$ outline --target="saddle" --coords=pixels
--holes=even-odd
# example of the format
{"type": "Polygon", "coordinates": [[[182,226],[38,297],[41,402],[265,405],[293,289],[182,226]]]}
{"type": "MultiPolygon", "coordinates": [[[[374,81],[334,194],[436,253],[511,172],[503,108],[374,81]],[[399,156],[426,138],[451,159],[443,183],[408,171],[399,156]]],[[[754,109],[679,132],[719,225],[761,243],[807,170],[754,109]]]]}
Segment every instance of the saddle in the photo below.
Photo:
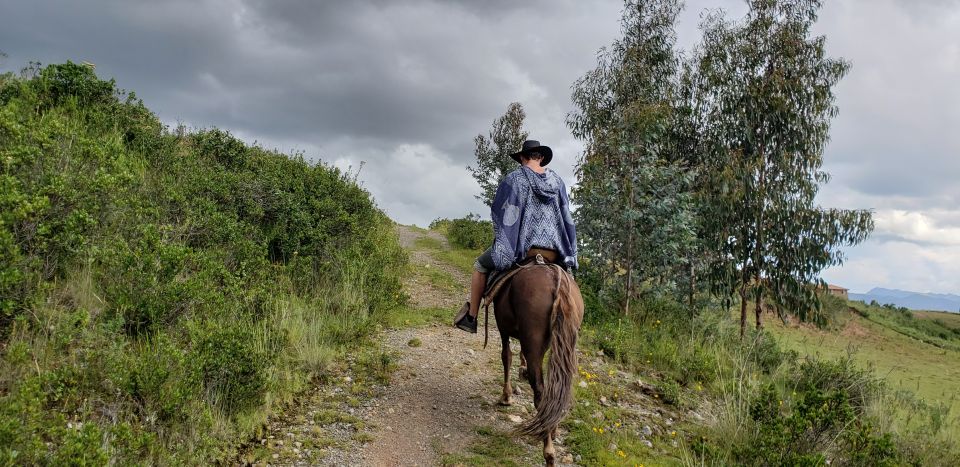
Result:
{"type": "Polygon", "coordinates": [[[493,271],[488,275],[484,292],[482,295],[483,299],[492,301],[496,294],[509,277],[530,264],[538,261],[537,256],[541,257],[539,264],[557,264],[565,268],[560,253],[554,250],[538,248],[535,247],[528,250],[526,257],[522,260],[516,263],[509,269],[501,271],[493,271]]]}

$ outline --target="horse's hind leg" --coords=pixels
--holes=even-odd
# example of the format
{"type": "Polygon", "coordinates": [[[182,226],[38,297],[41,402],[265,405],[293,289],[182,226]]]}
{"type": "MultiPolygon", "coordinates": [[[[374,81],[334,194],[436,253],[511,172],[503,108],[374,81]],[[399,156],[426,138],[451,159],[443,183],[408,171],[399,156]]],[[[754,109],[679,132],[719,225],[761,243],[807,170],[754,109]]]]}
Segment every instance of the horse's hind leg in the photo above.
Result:
{"type": "Polygon", "coordinates": [[[554,466],[556,453],[554,445],[552,436],[547,436],[544,441],[543,455],[547,466],[554,466]]]}
{"type": "Polygon", "coordinates": [[[512,404],[511,396],[510,373],[512,352],[510,346],[509,336],[502,335],[502,347],[501,356],[503,367],[504,380],[502,396],[499,402],[500,405],[508,406],[512,404]]]}
{"type": "Polygon", "coordinates": [[[524,355],[528,364],[527,373],[527,379],[533,392],[535,408],[539,408],[541,398],[544,388],[542,369],[542,365],[544,354],[544,350],[539,348],[534,350],[521,348],[521,351],[524,355]]]}
{"type": "Polygon", "coordinates": [[[519,378],[524,379],[528,379],[528,372],[526,359],[522,351],[520,354],[520,363],[518,372],[519,378]]]}

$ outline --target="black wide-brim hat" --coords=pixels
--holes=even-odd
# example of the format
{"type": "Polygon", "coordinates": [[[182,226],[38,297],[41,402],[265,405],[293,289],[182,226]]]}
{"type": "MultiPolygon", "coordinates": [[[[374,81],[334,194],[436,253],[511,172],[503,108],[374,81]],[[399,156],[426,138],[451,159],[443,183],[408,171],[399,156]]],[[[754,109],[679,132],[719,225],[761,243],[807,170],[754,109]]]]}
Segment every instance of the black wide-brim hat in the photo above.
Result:
{"type": "Polygon", "coordinates": [[[548,165],[552,159],[552,151],[550,147],[541,145],[539,141],[533,140],[525,140],[520,151],[509,156],[519,163],[521,163],[521,156],[525,154],[536,152],[542,155],[543,158],[540,164],[542,166],[548,165]]]}

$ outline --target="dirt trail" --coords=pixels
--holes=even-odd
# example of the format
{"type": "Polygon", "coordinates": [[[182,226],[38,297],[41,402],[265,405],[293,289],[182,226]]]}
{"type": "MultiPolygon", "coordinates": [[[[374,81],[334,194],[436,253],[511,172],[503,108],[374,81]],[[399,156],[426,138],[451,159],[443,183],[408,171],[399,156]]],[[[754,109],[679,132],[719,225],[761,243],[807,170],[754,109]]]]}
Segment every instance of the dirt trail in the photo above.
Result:
{"type": "MultiPolygon", "coordinates": [[[[374,434],[375,440],[364,449],[363,464],[379,466],[394,465],[439,465],[442,453],[456,453],[464,451],[475,437],[478,426],[503,424],[491,406],[496,403],[496,372],[490,370],[499,362],[499,346],[483,349],[480,334],[470,335],[449,326],[434,325],[427,327],[387,332],[384,345],[401,352],[398,368],[391,383],[378,398],[379,406],[368,415],[380,427],[374,434]],[[410,347],[408,343],[415,338],[421,341],[420,347],[410,347]]],[[[411,252],[412,266],[439,268],[452,275],[462,285],[469,280],[461,271],[439,262],[427,252],[415,248],[415,239],[422,235],[433,236],[444,244],[445,240],[434,232],[421,233],[408,227],[399,227],[401,244],[411,252]]],[[[451,315],[462,303],[463,297],[437,290],[427,284],[407,282],[407,291],[414,307],[440,307],[450,310],[451,315]]]]}
{"type": "MultiPolygon", "coordinates": [[[[522,392],[514,397],[513,407],[497,406],[502,380],[499,337],[491,315],[490,346],[484,350],[482,329],[475,335],[466,334],[446,323],[386,331],[382,334],[382,347],[396,356],[396,366],[389,383],[375,388],[372,397],[349,398],[351,376],[347,374],[330,387],[320,388],[296,409],[270,426],[270,436],[260,442],[273,448],[271,464],[319,465],[424,466],[455,464],[474,455],[471,450],[491,445],[491,435],[503,440],[517,423],[529,417],[534,409],[527,383],[515,384],[522,392]],[[335,410],[347,411],[343,417],[327,417],[319,423],[317,417],[335,410]],[[311,442],[295,441],[305,436],[313,438],[311,442]]],[[[449,311],[450,319],[463,302],[469,278],[462,270],[437,260],[428,249],[418,247],[416,240],[425,236],[434,238],[447,248],[445,239],[433,232],[400,226],[398,230],[402,246],[409,250],[412,268],[435,268],[453,277],[462,288],[461,293],[434,286],[422,275],[414,274],[406,280],[405,288],[415,309],[443,308],[449,311]]],[[[542,462],[539,447],[520,440],[507,446],[511,460],[524,465],[542,462]]],[[[511,373],[516,380],[516,358],[511,373]]]]}

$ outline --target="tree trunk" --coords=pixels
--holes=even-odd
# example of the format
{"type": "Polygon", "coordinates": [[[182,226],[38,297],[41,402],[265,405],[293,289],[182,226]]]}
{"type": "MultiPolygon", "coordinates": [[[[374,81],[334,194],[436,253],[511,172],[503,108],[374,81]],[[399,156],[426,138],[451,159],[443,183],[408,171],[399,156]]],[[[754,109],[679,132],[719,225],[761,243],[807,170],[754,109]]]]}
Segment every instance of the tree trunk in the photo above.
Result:
{"type": "MultiPolygon", "coordinates": [[[[630,305],[633,295],[632,264],[633,266],[633,225],[629,222],[627,225],[627,260],[626,265],[627,269],[626,300],[625,315],[630,316],[630,305]]],[[[627,194],[629,210],[628,212],[632,212],[633,207],[632,186],[632,179],[627,186],[627,194]]]]}
{"type": "Polygon", "coordinates": [[[694,302],[694,295],[696,282],[695,271],[692,258],[688,257],[689,277],[688,305],[691,317],[692,319],[695,315],[694,302]]]}
{"type": "Polygon", "coordinates": [[[745,334],[746,323],[747,319],[747,306],[746,287],[746,283],[742,283],[739,292],[741,300],[741,304],[740,335],[741,341],[745,334]]]}
{"type": "Polygon", "coordinates": [[[755,300],[755,306],[756,328],[758,331],[762,329],[761,317],[762,309],[762,295],[758,294],[755,300]]]}
{"type": "Polygon", "coordinates": [[[624,312],[626,316],[630,316],[630,308],[632,285],[632,268],[627,270],[626,293],[626,299],[624,312]]]}

